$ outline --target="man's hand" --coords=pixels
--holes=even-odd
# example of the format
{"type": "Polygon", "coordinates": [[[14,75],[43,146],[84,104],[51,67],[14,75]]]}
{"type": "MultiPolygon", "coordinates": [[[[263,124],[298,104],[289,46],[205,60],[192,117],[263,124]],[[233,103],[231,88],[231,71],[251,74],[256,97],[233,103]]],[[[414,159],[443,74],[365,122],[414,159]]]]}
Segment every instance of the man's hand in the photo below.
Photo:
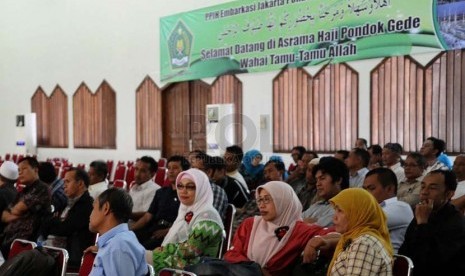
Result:
{"type": "Polygon", "coordinates": [[[418,225],[421,224],[426,224],[433,209],[433,202],[435,202],[431,199],[427,199],[427,200],[420,201],[416,206],[415,211],[415,218],[418,225]]]}

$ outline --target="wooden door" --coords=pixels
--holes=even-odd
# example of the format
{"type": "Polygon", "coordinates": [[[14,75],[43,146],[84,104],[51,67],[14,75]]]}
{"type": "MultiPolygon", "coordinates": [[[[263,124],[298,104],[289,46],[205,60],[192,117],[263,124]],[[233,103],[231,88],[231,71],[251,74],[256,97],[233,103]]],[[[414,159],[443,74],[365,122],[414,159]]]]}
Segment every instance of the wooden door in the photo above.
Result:
{"type": "Polygon", "coordinates": [[[190,84],[190,109],[191,113],[190,118],[190,137],[192,145],[192,150],[199,150],[206,151],[206,105],[211,103],[211,87],[207,84],[202,81],[191,81],[190,84]]]}

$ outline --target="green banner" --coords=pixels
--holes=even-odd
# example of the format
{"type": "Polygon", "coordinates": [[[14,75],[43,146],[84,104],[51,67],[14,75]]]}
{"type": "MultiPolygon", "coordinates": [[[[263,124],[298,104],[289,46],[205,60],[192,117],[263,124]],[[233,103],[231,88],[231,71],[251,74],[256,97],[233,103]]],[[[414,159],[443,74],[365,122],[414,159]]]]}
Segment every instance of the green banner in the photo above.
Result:
{"type": "Polygon", "coordinates": [[[465,48],[465,0],[458,1],[450,0],[343,0],[241,0],[161,18],[160,27],[160,60],[162,81],[172,82],[212,77],[229,73],[241,73],[277,70],[287,67],[299,67],[364,59],[444,50],[465,48]]]}

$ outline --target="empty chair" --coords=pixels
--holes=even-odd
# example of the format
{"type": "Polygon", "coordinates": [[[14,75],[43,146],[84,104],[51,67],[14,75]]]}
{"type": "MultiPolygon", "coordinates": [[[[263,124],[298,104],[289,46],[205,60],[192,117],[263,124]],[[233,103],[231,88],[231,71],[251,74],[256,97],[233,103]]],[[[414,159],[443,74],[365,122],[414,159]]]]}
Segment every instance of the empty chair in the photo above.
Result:
{"type": "Polygon", "coordinates": [[[13,154],[12,157],[12,161],[15,163],[17,163],[18,159],[18,154],[13,154]]]}
{"type": "Polygon", "coordinates": [[[8,259],[9,259],[24,251],[29,250],[31,250],[38,246],[37,245],[35,242],[34,242],[22,239],[15,239],[12,243],[10,249],[9,256],[8,254],[8,259]]]}
{"type": "Polygon", "coordinates": [[[124,189],[128,188],[127,187],[127,185],[126,181],[119,179],[117,181],[116,179],[113,183],[113,187],[124,189]]]}
{"type": "Polygon", "coordinates": [[[50,246],[43,246],[44,250],[47,251],[50,255],[55,256],[56,266],[57,266],[56,275],[65,276],[66,272],[67,264],[69,257],[67,250],[63,248],[61,248],[50,246]]]}
{"type": "Polygon", "coordinates": [[[9,161],[11,157],[11,154],[10,153],[6,153],[5,156],[5,161],[9,161]]]}
{"type": "Polygon", "coordinates": [[[116,167],[115,174],[113,179],[113,183],[116,180],[125,180],[126,173],[127,167],[124,165],[119,165],[116,167]]]}
{"type": "Polygon", "coordinates": [[[231,243],[234,219],[235,218],[236,210],[235,206],[232,204],[228,204],[224,221],[224,227],[226,235],[225,236],[221,245],[220,249],[218,253],[218,258],[222,258],[226,251],[230,249],[231,243]]]}
{"type": "Polygon", "coordinates": [[[164,184],[166,176],[166,168],[162,167],[158,167],[157,171],[154,178],[154,182],[159,185],[162,186],[164,186],[164,184]]]}
{"type": "Polygon", "coordinates": [[[130,183],[134,181],[135,175],[135,167],[133,166],[131,166],[127,168],[126,176],[125,179],[126,183],[130,183]]]}
{"type": "Polygon", "coordinates": [[[77,166],[77,168],[84,170],[85,170],[86,165],[83,163],[78,163],[77,166]]]}
{"type": "Polygon", "coordinates": [[[107,163],[107,173],[108,171],[107,179],[109,180],[112,175],[114,162],[113,160],[107,160],[106,165],[107,163]]]}
{"type": "Polygon", "coordinates": [[[134,165],[134,161],[129,161],[129,159],[126,163],[127,167],[130,168],[128,167],[133,167],[134,165]]]}
{"type": "Polygon", "coordinates": [[[83,255],[82,259],[81,264],[79,271],[79,276],[88,276],[90,273],[92,269],[94,260],[96,256],[96,253],[94,252],[87,252],[83,255]]]}
{"type": "Polygon", "coordinates": [[[403,255],[395,254],[392,256],[394,257],[393,268],[393,276],[410,276],[414,267],[414,265],[412,261],[409,257],[403,255]]]}

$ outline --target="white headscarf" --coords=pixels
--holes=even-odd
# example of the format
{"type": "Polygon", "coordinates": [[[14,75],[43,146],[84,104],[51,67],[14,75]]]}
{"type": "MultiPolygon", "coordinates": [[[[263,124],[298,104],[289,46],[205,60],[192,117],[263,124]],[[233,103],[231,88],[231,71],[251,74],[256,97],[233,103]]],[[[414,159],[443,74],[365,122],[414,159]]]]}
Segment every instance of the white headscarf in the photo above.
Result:
{"type": "Polygon", "coordinates": [[[280,249],[286,245],[295,225],[297,221],[302,221],[302,206],[297,196],[291,186],[285,182],[277,181],[272,181],[260,186],[256,190],[256,198],[258,198],[261,189],[266,190],[271,196],[276,212],[276,218],[270,222],[266,221],[260,216],[255,216],[247,251],[248,258],[264,267],[270,258],[274,256],[280,249]],[[290,228],[280,241],[277,239],[275,232],[276,228],[287,226],[290,228]]]}
{"type": "Polygon", "coordinates": [[[192,179],[196,187],[194,203],[190,206],[187,206],[181,203],[179,208],[178,215],[176,219],[165,238],[162,244],[164,246],[169,243],[177,243],[186,241],[192,229],[193,225],[200,221],[211,221],[217,223],[223,230],[224,227],[220,216],[217,211],[213,206],[213,194],[210,182],[206,174],[197,169],[191,169],[181,172],[177,177],[176,184],[180,183],[182,179],[187,178],[192,179]],[[193,212],[193,216],[189,224],[186,222],[185,217],[188,212],[193,212]]]}

